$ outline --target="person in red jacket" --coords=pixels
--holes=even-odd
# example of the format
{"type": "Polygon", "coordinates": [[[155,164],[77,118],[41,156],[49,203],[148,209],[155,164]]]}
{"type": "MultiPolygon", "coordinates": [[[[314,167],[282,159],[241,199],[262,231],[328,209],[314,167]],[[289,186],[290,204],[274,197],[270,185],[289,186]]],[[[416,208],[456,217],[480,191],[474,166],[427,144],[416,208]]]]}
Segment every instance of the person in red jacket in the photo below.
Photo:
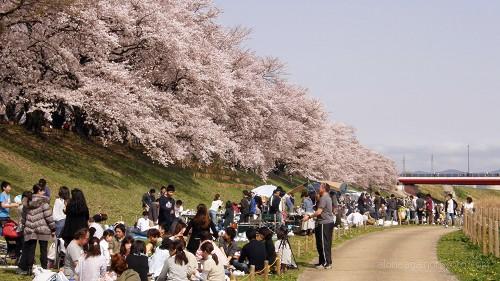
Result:
{"type": "Polygon", "coordinates": [[[427,194],[426,197],[426,209],[427,223],[430,224],[434,224],[433,219],[433,209],[434,205],[433,200],[431,194],[427,194]]]}

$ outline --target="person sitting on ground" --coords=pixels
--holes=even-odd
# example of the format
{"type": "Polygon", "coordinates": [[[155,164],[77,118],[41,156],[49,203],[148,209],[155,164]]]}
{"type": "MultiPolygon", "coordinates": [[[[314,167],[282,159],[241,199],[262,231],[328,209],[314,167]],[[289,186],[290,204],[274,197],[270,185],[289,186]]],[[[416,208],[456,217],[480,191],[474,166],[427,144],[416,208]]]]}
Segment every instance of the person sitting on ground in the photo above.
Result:
{"type": "Polygon", "coordinates": [[[266,256],[269,263],[269,264],[273,264],[276,258],[276,250],[272,239],[273,235],[273,232],[267,227],[262,227],[258,229],[257,238],[258,240],[262,240],[264,242],[266,250],[266,256]]]}
{"type": "Polygon", "coordinates": [[[88,245],[88,249],[83,256],[79,258],[78,263],[76,267],[75,272],[78,276],[78,281],[93,281],[101,279],[99,278],[104,278],[107,270],[107,262],[105,258],[101,253],[100,249],[99,240],[96,236],[90,239],[88,245]]]}
{"type": "Polygon", "coordinates": [[[205,243],[200,246],[202,260],[201,258],[202,270],[200,270],[202,275],[201,280],[208,281],[220,281],[225,280],[225,273],[223,264],[219,262],[218,258],[216,254],[214,254],[214,247],[212,243],[205,243]]]}
{"type": "Polygon", "coordinates": [[[147,235],[147,231],[151,228],[152,222],[149,218],[148,215],[148,211],[143,211],[142,214],[143,216],[137,220],[136,225],[136,226],[134,229],[133,233],[143,236],[145,236],[147,235]]]}
{"type": "Polygon", "coordinates": [[[111,269],[115,274],[116,272],[117,277],[116,281],[141,281],[139,274],[135,271],[131,269],[128,268],[128,265],[124,258],[120,255],[116,254],[112,256],[111,263],[111,269]]]}
{"type": "Polygon", "coordinates": [[[100,244],[100,248],[101,254],[105,259],[106,260],[106,264],[108,267],[111,263],[111,257],[112,253],[109,247],[110,243],[112,243],[112,242],[114,238],[114,233],[112,230],[108,229],[103,232],[103,233],[102,237],[99,243],[100,244]]]}
{"type": "Polygon", "coordinates": [[[169,254],[169,250],[170,244],[174,242],[173,241],[169,239],[163,239],[161,242],[160,246],[155,250],[152,256],[148,259],[149,272],[152,276],[153,280],[159,276],[164,265],[167,259],[170,255],[169,254]]]}
{"type": "Polygon", "coordinates": [[[219,248],[217,246],[213,240],[213,237],[211,233],[207,231],[203,231],[200,236],[200,246],[196,252],[196,257],[199,262],[202,258],[201,251],[201,245],[208,243],[212,244],[215,250],[212,252],[218,256],[218,261],[223,265],[228,265],[228,260],[226,256],[223,251],[219,248]]]}
{"type": "Polygon", "coordinates": [[[238,261],[233,261],[233,266],[238,270],[248,273],[250,265],[254,265],[256,271],[261,271],[264,267],[264,262],[267,257],[266,248],[263,242],[256,240],[257,230],[253,228],[251,228],[246,231],[246,236],[249,241],[242,249],[238,261]]]}
{"type": "Polygon", "coordinates": [[[145,252],[145,243],[140,240],[135,240],[131,247],[130,254],[126,257],[126,261],[128,265],[128,268],[132,269],[138,273],[142,281],[148,281],[148,274],[149,270],[148,259],[145,252]]]}
{"type": "Polygon", "coordinates": [[[120,255],[121,255],[126,259],[127,257],[130,253],[132,245],[134,241],[134,240],[131,236],[127,236],[122,240],[120,248],[120,255]]]}
{"type": "Polygon", "coordinates": [[[66,252],[64,262],[64,274],[70,279],[74,279],[76,274],[75,270],[79,260],[84,253],[83,248],[88,242],[89,238],[89,233],[88,229],[84,228],[79,230],[75,233],[74,238],[68,245],[66,248],[66,252]]]}
{"type": "Polygon", "coordinates": [[[236,241],[234,240],[236,236],[236,231],[235,229],[231,227],[227,227],[224,232],[222,236],[219,240],[219,245],[222,249],[227,258],[229,264],[233,264],[232,263],[235,257],[235,255],[239,250],[239,248],[236,241]]]}
{"type": "Polygon", "coordinates": [[[179,220],[176,224],[171,236],[168,238],[172,240],[176,240],[180,239],[184,241],[184,233],[187,227],[186,223],[183,222],[185,221],[179,220]]]}
{"type": "Polygon", "coordinates": [[[112,254],[118,254],[120,253],[121,243],[125,237],[126,233],[126,228],[124,224],[120,223],[116,225],[114,229],[115,237],[112,241],[113,242],[109,244],[110,248],[112,254]]]}
{"type": "Polygon", "coordinates": [[[176,218],[180,218],[182,214],[184,209],[183,206],[183,201],[181,200],[177,200],[175,203],[175,216],[176,218]]]}
{"type": "Polygon", "coordinates": [[[161,245],[162,238],[161,237],[160,232],[158,229],[152,228],[147,231],[147,235],[146,254],[148,257],[152,255],[155,251],[158,246],[161,245]]]}
{"type": "Polygon", "coordinates": [[[99,240],[102,237],[104,230],[101,224],[101,222],[106,221],[108,217],[107,214],[103,214],[99,213],[89,219],[90,225],[89,223],[89,228],[92,228],[92,226],[95,230],[93,236],[98,238],[99,240]]]}
{"type": "Polygon", "coordinates": [[[161,271],[156,281],[175,281],[189,281],[189,277],[192,270],[189,265],[189,261],[184,250],[184,244],[181,240],[176,240],[171,242],[169,249],[169,256],[165,262],[161,271]]]}

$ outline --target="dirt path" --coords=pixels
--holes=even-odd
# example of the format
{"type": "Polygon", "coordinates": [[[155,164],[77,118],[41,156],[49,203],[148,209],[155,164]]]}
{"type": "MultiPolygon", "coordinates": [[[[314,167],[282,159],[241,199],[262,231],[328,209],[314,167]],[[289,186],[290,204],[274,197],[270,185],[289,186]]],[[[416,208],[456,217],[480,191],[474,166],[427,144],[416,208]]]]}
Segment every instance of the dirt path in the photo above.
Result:
{"type": "Polygon", "coordinates": [[[373,280],[389,281],[393,280],[404,281],[414,280],[433,281],[457,281],[455,277],[446,270],[442,264],[438,262],[436,250],[437,242],[440,236],[454,230],[435,226],[423,226],[419,227],[411,227],[372,233],[346,242],[338,248],[333,250],[333,270],[317,270],[309,267],[298,279],[302,281],[323,281],[336,280],[340,281],[373,280]]]}

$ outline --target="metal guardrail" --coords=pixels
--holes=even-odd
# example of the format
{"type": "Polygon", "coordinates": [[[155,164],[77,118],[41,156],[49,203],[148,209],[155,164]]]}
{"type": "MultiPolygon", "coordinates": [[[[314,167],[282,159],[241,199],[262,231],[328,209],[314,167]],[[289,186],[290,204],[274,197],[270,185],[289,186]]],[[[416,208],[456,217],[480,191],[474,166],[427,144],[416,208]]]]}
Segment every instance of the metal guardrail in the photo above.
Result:
{"type": "Polygon", "coordinates": [[[401,177],[500,177],[500,173],[450,173],[452,174],[446,173],[419,173],[415,174],[411,173],[402,173],[398,175],[401,177]]]}

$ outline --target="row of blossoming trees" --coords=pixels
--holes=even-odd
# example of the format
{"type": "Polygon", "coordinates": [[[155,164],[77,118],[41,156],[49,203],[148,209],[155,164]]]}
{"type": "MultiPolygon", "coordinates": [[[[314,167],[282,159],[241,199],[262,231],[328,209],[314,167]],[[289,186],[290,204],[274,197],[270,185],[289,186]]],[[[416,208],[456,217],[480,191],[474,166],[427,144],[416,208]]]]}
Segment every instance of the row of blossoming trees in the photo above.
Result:
{"type": "Polygon", "coordinates": [[[0,102],[7,106],[7,114],[18,123],[36,113],[55,126],[71,124],[84,129],[86,133],[98,136],[104,143],[132,141],[139,143],[153,160],[165,165],[176,164],[195,164],[209,165],[215,161],[230,167],[254,171],[264,176],[278,166],[287,172],[311,178],[337,180],[382,187],[394,184],[396,173],[393,162],[359,144],[351,127],[329,121],[325,110],[319,102],[309,97],[305,89],[287,82],[283,77],[283,64],[275,58],[260,57],[240,45],[249,32],[242,27],[227,29],[217,23],[218,11],[210,1],[186,0],[0,0],[0,102]]]}

